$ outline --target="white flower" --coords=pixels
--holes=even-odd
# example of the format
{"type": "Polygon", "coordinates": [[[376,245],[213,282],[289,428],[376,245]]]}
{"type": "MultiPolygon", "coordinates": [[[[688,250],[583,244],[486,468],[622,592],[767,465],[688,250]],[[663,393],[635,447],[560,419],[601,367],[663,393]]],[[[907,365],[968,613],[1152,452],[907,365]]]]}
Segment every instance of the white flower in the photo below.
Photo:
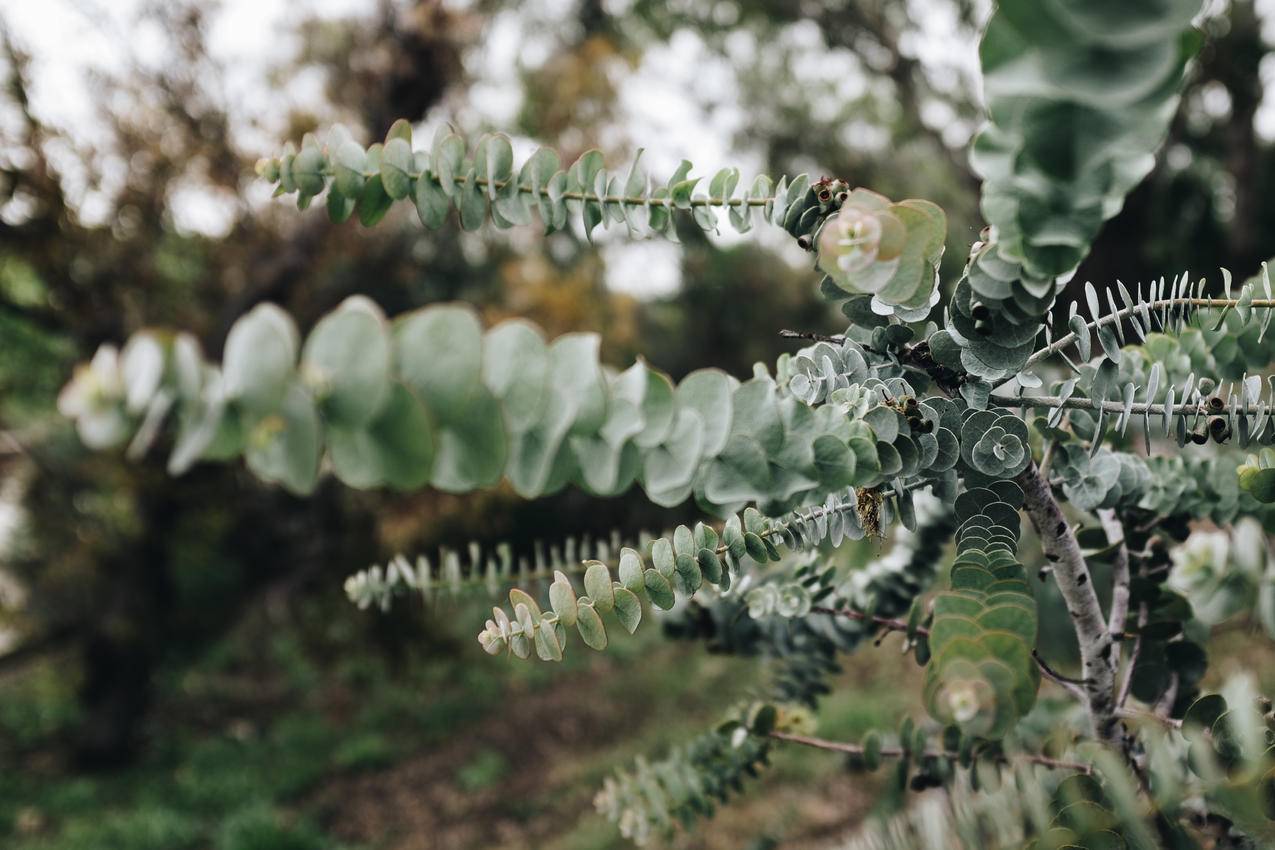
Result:
{"type": "Polygon", "coordinates": [[[58,399],[58,409],[66,417],[75,418],[98,409],[104,405],[117,403],[123,396],[123,383],[117,349],[111,345],[102,345],[88,365],[81,364],[76,367],[72,380],[63,388],[58,399]]]}
{"type": "Polygon", "coordinates": [[[123,408],[125,385],[118,352],[114,346],[102,345],[89,364],[77,366],[72,378],[59,395],[57,404],[59,412],[69,418],[75,419],[78,432],[85,445],[93,449],[106,449],[118,446],[128,439],[132,428],[123,408]]]}
{"type": "Polygon", "coordinates": [[[837,268],[844,273],[851,274],[862,271],[872,265],[877,260],[882,234],[881,220],[873,212],[849,205],[842,207],[837,216],[826,223],[820,235],[819,244],[820,254],[836,264],[837,268]]]}
{"type": "Polygon", "coordinates": [[[147,408],[159,389],[164,374],[165,360],[165,348],[154,335],[145,332],[132,335],[119,358],[119,375],[124,390],[127,410],[133,414],[140,414],[147,408]]]}

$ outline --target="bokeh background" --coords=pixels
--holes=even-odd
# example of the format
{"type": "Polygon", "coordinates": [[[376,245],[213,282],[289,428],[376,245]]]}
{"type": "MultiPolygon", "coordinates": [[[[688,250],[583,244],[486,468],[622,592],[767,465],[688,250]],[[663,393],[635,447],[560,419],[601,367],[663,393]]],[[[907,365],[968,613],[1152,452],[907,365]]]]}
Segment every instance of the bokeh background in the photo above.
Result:
{"type": "MultiPolygon", "coordinates": [[[[756,680],[758,661],[720,656],[649,629],[600,656],[577,652],[556,668],[486,659],[475,642],[483,600],[400,605],[388,615],[355,611],[340,591],[346,574],[395,553],[506,539],[524,554],[538,541],[667,527],[691,512],[655,510],[636,497],[599,502],[571,492],[529,505],[502,491],[471,497],[350,492],[330,481],[304,501],[263,485],[234,465],[201,467],[173,481],[156,458],[140,464],[83,450],[53,404],[75,361],[147,324],[191,329],[215,357],[232,320],[263,299],[283,304],[305,328],[351,293],[370,295],[391,314],[445,299],[473,302],[489,321],[527,315],[552,334],[596,329],[612,365],[640,355],[675,377],[711,364],[740,375],[794,347],[777,329],[838,332],[837,314],[820,302],[808,257],[771,231],[744,238],[682,229],[682,245],[603,235],[595,246],[572,234],[424,232],[406,206],[373,231],[329,224],[321,209],[299,214],[251,179],[253,161],[308,131],[342,121],[367,143],[405,116],[426,139],[445,121],[470,134],[502,129],[523,149],[548,143],[568,161],[595,145],[619,164],[644,146],[650,171],[669,174],[686,157],[704,174],[731,163],[752,172],[832,174],[896,197],[926,197],[944,206],[951,224],[943,278],[951,285],[978,230],[977,184],[963,152],[978,123],[976,32],[988,4],[945,0],[420,0],[6,0],[0,4],[0,845],[25,850],[604,848],[626,846],[589,802],[602,776],[641,752],[659,752],[709,725],[756,680]]],[[[1213,3],[1206,46],[1156,169],[1109,225],[1077,279],[1104,284],[1227,266],[1242,280],[1271,252],[1275,225],[1275,2],[1213,3]]],[[[738,802],[675,847],[818,847],[901,802],[825,753],[788,754],[738,802]]],[[[886,647],[856,655],[820,714],[821,733],[847,739],[914,709],[915,671],[886,647]]],[[[848,554],[851,563],[877,554],[867,545],[848,554]]]]}

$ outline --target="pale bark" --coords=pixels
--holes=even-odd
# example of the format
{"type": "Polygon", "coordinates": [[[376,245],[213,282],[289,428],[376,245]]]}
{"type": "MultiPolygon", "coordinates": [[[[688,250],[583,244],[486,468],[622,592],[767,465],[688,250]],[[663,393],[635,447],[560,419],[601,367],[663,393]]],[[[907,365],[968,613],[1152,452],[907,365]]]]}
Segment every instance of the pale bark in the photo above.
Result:
{"type": "Polygon", "coordinates": [[[1033,462],[1017,479],[1024,493],[1026,510],[1038,534],[1064,600],[1078,640],[1082,663],[1082,686],[1094,737],[1128,752],[1127,733],[1117,714],[1115,696],[1117,650],[1073,530],[1066,520],[1049,486],[1033,462]]]}
{"type": "Polygon", "coordinates": [[[1131,586],[1129,554],[1125,539],[1124,527],[1113,509],[1098,509],[1097,515],[1103,527],[1109,544],[1119,544],[1112,559],[1112,597],[1108,622],[1109,630],[1114,638],[1124,632],[1128,614],[1131,586]]]}

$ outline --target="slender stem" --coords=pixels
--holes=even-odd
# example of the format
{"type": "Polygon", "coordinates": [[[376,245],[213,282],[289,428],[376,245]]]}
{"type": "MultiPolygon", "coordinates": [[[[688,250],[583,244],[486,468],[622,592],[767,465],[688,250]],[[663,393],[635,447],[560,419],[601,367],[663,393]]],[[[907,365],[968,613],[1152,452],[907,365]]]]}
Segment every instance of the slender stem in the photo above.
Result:
{"type": "MultiPolygon", "coordinates": [[[[579,558],[572,563],[553,565],[547,570],[541,570],[533,566],[525,570],[516,564],[505,574],[496,575],[495,579],[498,584],[503,585],[524,581],[552,579],[552,571],[560,571],[567,575],[583,574],[587,570],[590,559],[579,558]]],[[[473,587],[487,587],[494,579],[484,571],[482,561],[470,565],[469,571],[464,573],[456,580],[448,580],[441,571],[441,564],[436,565],[430,577],[430,587],[439,591],[457,591],[473,587]]],[[[852,502],[832,508],[821,505],[795,510],[771,523],[770,527],[758,532],[758,536],[764,539],[777,535],[783,525],[791,519],[810,521],[823,517],[855,511],[856,507],[852,502]]],[[[721,542],[714,551],[719,557],[727,554],[728,546],[721,542]]],[[[615,556],[607,566],[613,572],[616,568],[617,560],[615,556]]],[[[403,585],[398,585],[402,590],[410,592],[414,589],[403,585]]]]}
{"type": "Polygon", "coordinates": [[[1175,704],[1180,683],[1180,677],[1177,671],[1171,673],[1169,685],[1160,698],[1153,707],[1152,715],[1159,717],[1167,716],[1175,704]]]}
{"type": "MultiPolygon", "coordinates": [[[[1186,306],[1204,308],[1224,308],[1239,306],[1239,299],[1228,299],[1180,297],[1155,300],[1144,304],[1136,304],[1106,315],[1086,324],[1090,332],[1101,326],[1121,321],[1137,312],[1147,316],[1152,310],[1160,310],[1168,308],[1186,306]]],[[[1061,350],[1076,340],[1077,336],[1076,332],[1070,332],[1046,347],[1032,354],[1025,363],[1023,370],[1029,368],[1039,361],[1061,350]]],[[[1275,308],[1275,299],[1253,299],[1248,306],[1255,308],[1275,308]]]]}
{"type": "Polygon", "coordinates": [[[1083,687],[1084,682],[1063,675],[1052,669],[1036,650],[1032,650],[1033,659],[1043,674],[1082,701],[1087,699],[1083,687]]]}
{"type": "MultiPolygon", "coordinates": [[[[832,616],[838,616],[859,621],[870,622],[891,631],[907,632],[909,628],[908,623],[902,620],[886,618],[867,614],[850,608],[832,608],[821,606],[815,606],[810,609],[812,613],[824,614],[832,616]]],[[[924,636],[928,636],[929,630],[918,625],[915,629],[915,634],[924,636]]]]}
{"type": "MultiPolygon", "coordinates": [[[[1096,401],[1088,398],[1051,396],[1014,396],[1003,394],[991,394],[989,401],[1000,406],[1012,408],[1034,408],[1096,410],[1100,407],[1110,413],[1123,414],[1127,406],[1121,401],[1096,401]]],[[[1211,411],[1206,400],[1202,400],[1195,405],[1175,403],[1172,413],[1176,415],[1209,415],[1211,411]]],[[[1150,403],[1142,402],[1128,405],[1129,415],[1149,413],[1155,415],[1163,415],[1166,405],[1161,403],[1150,403]]],[[[1259,412],[1250,410],[1250,415],[1257,416],[1259,412]]]]}
{"type": "Polygon", "coordinates": [[[1139,606],[1139,613],[1138,624],[1140,628],[1139,633],[1135,638],[1122,684],[1116,698],[1116,705],[1118,709],[1123,708],[1131,692],[1133,676],[1141,653],[1142,645],[1141,627],[1146,625],[1148,614],[1147,605],[1144,603],[1139,606]]]}
{"type": "MultiPolygon", "coordinates": [[[[819,749],[859,756],[864,754],[865,748],[861,745],[778,731],[771,731],[769,737],[779,740],[819,749]]],[[[1014,760],[1040,765],[1055,769],[1072,770],[1087,774],[1091,773],[1092,769],[1089,764],[1055,759],[1044,755],[1023,753],[1009,757],[1003,756],[999,759],[1006,762],[1014,760]]],[[[960,757],[959,753],[944,750],[928,749],[913,754],[925,758],[945,758],[956,759],[960,757]]],[[[878,751],[881,757],[898,758],[910,753],[899,747],[883,747],[878,751]]]]}
{"type": "Polygon", "coordinates": [[[1097,515],[1103,527],[1109,544],[1118,544],[1112,564],[1112,593],[1108,624],[1108,630],[1113,634],[1122,633],[1125,628],[1129,605],[1131,585],[1129,554],[1125,541],[1124,527],[1113,509],[1098,509],[1097,515]]]}
{"type": "MultiPolygon", "coordinates": [[[[811,608],[812,613],[840,616],[859,621],[871,622],[889,631],[907,632],[909,628],[908,623],[902,620],[879,617],[859,612],[849,608],[833,608],[817,606],[811,608]]],[[[1043,674],[1079,698],[1086,698],[1082,687],[1085,682],[1070,678],[1054,670],[1034,649],[1033,658],[1043,674]]],[[[929,629],[918,626],[915,630],[915,635],[929,636],[929,629]]]]}
{"type": "Polygon", "coordinates": [[[812,332],[796,331],[784,329],[779,331],[778,335],[782,338],[793,339],[801,339],[819,342],[825,342],[837,345],[845,343],[845,335],[841,334],[828,335],[812,332]]]}
{"type": "MultiPolygon", "coordinates": [[[[692,197],[680,206],[669,196],[659,198],[648,196],[608,195],[585,191],[564,191],[557,197],[561,199],[630,206],[656,206],[670,209],[692,207],[763,207],[776,201],[777,197],[745,197],[737,198],[715,197],[692,197]]],[[[498,191],[509,186],[513,179],[492,181],[488,178],[474,177],[474,184],[484,189],[493,188],[498,191]]],[[[547,198],[551,197],[547,187],[538,189],[531,185],[519,184],[517,188],[520,193],[537,195],[547,198]]],[[[418,173],[406,172],[408,177],[415,180],[426,179],[441,187],[442,183],[436,174],[427,171],[418,173]]],[[[369,179],[380,174],[376,171],[363,172],[363,178],[369,179]]],[[[329,170],[322,171],[324,177],[333,177],[336,172],[329,170]]]]}
{"type": "Polygon", "coordinates": [[[1183,724],[1182,720],[1155,713],[1125,708],[1118,708],[1117,713],[1120,717],[1135,720],[1150,720],[1161,724],[1168,728],[1175,729],[1181,729],[1183,724]]]}
{"type": "Polygon", "coordinates": [[[1039,468],[1041,476],[1048,480],[1048,473],[1058,442],[1057,440],[1050,440],[1043,451],[1042,458],[1039,468]]]}
{"type": "Polygon", "coordinates": [[[27,449],[12,431],[0,431],[0,454],[28,454],[27,449]]]}
{"type": "Polygon", "coordinates": [[[1117,747],[1127,753],[1127,734],[1115,712],[1115,642],[1107,627],[1091,577],[1072,528],[1066,520],[1049,486],[1033,462],[1016,478],[1024,493],[1025,507],[1041,541],[1076,632],[1081,653],[1083,686],[1094,736],[1117,747]]]}

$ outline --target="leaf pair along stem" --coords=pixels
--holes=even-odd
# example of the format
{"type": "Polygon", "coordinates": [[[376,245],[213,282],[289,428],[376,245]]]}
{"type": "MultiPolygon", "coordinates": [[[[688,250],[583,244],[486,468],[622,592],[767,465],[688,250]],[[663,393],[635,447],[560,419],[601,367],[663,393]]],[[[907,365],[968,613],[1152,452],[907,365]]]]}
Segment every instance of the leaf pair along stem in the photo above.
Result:
{"type": "MultiPolygon", "coordinates": [[[[778,740],[824,750],[837,752],[855,756],[863,756],[867,750],[864,745],[831,740],[799,734],[779,731],[768,732],[768,737],[778,740]]],[[[1024,753],[1010,756],[1002,756],[999,760],[1005,762],[1017,761],[1045,766],[1050,768],[1074,771],[1086,774],[1092,773],[1092,767],[1086,763],[1057,759],[1040,754],[1024,753]]],[[[880,747],[877,753],[880,757],[899,758],[910,755],[922,758],[946,758],[955,760],[961,757],[959,753],[935,749],[929,749],[918,751],[910,751],[900,747],[880,747]]]]}
{"type": "MultiPolygon", "coordinates": [[[[551,195],[548,189],[520,183],[517,187],[520,193],[539,196],[551,200],[555,197],[566,200],[605,204],[647,207],[655,206],[670,209],[682,209],[698,207],[764,207],[779,200],[775,195],[760,197],[728,197],[692,196],[680,202],[671,196],[656,197],[651,195],[639,196],[600,194],[596,192],[567,190],[558,195],[551,195]]],[[[497,191],[506,189],[517,178],[492,180],[485,177],[474,177],[474,185],[484,190],[497,191]]],[[[429,171],[419,172],[407,171],[407,176],[414,180],[427,179],[441,188],[443,183],[437,175],[429,171]]],[[[380,171],[362,171],[365,180],[380,176],[380,171]]],[[[335,170],[326,169],[319,173],[326,178],[335,178],[335,170]]]]}
{"type": "MultiPolygon", "coordinates": [[[[1087,323],[1088,330],[1093,331],[1105,325],[1121,322],[1130,317],[1140,313],[1146,316],[1152,311],[1161,312],[1175,309],[1192,308],[1206,308],[1229,309],[1241,306],[1241,299],[1192,297],[1170,297],[1139,304],[1135,303],[1103,316],[1098,317],[1087,323]]],[[[1062,350],[1077,340],[1077,334],[1073,331],[1063,336],[1031,355],[1022,368],[1027,369],[1044,359],[1062,350]]],[[[1275,299],[1251,299],[1245,306],[1255,308],[1275,308],[1275,299]]]]}

